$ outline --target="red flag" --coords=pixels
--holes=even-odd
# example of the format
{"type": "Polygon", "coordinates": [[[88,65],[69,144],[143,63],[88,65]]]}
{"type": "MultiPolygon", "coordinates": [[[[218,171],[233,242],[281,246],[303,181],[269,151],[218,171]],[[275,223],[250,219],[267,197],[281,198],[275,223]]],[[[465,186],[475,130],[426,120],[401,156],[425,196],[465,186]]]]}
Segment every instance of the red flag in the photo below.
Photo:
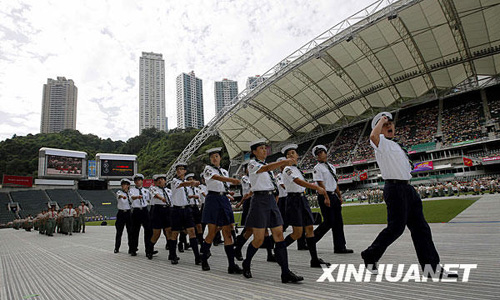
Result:
{"type": "Polygon", "coordinates": [[[464,165],[469,167],[473,166],[473,162],[472,159],[465,157],[463,157],[463,161],[464,165]]]}
{"type": "Polygon", "coordinates": [[[368,180],[367,179],[368,177],[367,172],[363,172],[365,173],[361,173],[359,176],[360,181],[368,180]]]}

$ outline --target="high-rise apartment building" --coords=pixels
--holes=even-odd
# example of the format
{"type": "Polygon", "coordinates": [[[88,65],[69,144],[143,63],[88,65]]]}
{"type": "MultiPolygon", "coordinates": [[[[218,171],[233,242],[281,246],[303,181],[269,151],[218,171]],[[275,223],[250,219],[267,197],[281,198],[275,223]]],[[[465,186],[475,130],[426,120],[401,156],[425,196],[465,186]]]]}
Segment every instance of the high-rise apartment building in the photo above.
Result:
{"type": "Polygon", "coordinates": [[[42,110],[41,123],[41,133],[56,133],[66,129],[76,129],[77,105],[77,98],[78,90],[73,81],[64,77],[57,77],[57,81],[49,78],[43,88],[42,110]]]}
{"type": "Polygon", "coordinates": [[[225,106],[229,104],[231,100],[235,98],[238,94],[238,86],[237,81],[226,79],[221,80],[223,81],[216,81],[214,90],[215,98],[216,110],[216,114],[225,106]]]}
{"type": "Polygon", "coordinates": [[[139,128],[140,132],[148,128],[156,128],[160,130],[167,131],[167,124],[165,100],[165,72],[164,61],[161,54],[150,52],[142,52],[142,56],[140,57],[139,92],[139,128]]]}
{"type": "Polygon", "coordinates": [[[196,77],[194,71],[189,72],[191,73],[181,73],[176,79],[177,101],[177,126],[184,129],[189,127],[198,128],[202,128],[204,125],[203,95],[202,80],[196,77]]]}

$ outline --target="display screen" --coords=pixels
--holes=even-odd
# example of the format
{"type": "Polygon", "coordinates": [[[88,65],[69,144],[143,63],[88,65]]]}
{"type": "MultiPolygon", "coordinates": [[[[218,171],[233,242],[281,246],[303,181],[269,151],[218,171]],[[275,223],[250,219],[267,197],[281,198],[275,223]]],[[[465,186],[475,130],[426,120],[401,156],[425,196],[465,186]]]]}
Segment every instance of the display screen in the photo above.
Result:
{"type": "Polygon", "coordinates": [[[47,155],[47,164],[46,175],[67,176],[81,176],[82,172],[83,158],[79,158],[62,156],[51,155],[47,155]]]}
{"type": "Polygon", "coordinates": [[[109,176],[126,177],[130,177],[134,175],[134,161],[122,160],[101,160],[101,172],[100,176],[109,176]]]}

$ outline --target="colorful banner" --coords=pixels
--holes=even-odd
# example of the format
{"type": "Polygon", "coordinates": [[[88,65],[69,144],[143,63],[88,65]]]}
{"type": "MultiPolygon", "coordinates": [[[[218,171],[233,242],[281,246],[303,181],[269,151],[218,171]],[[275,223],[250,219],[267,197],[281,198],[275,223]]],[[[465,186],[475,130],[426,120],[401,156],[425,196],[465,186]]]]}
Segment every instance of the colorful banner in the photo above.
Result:
{"type": "Polygon", "coordinates": [[[433,170],[433,162],[431,161],[423,161],[425,162],[416,163],[414,164],[414,168],[412,172],[416,172],[423,171],[433,170]]]}
{"type": "Polygon", "coordinates": [[[93,178],[95,178],[97,173],[96,172],[96,161],[94,160],[89,160],[88,163],[88,177],[93,178]]]}
{"type": "Polygon", "coordinates": [[[463,157],[463,162],[465,166],[472,167],[473,165],[473,160],[469,158],[465,157],[463,157]]]}
{"type": "Polygon", "coordinates": [[[360,174],[359,177],[360,181],[363,181],[368,179],[368,175],[367,172],[364,172],[360,174]]]}
{"type": "Polygon", "coordinates": [[[497,156],[493,157],[484,158],[481,160],[485,162],[489,161],[493,161],[500,160],[500,156],[497,156]]]}
{"type": "Polygon", "coordinates": [[[368,161],[366,159],[362,159],[364,160],[353,161],[352,164],[358,164],[365,163],[368,161]]]}
{"type": "Polygon", "coordinates": [[[3,175],[2,185],[5,186],[11,186],[28,187],[32,187],[33,183],[33,177],[23,176],[3,175]]]}

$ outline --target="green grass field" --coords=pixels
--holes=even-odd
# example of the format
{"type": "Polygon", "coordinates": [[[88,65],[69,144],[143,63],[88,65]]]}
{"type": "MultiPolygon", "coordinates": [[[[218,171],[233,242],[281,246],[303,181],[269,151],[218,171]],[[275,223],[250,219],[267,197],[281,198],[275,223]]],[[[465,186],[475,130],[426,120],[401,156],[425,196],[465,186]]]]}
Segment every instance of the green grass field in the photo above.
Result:
{"type": "MultiPolygon", "coordinates": [[[[476,201],[478,199],[444,199],[446,200],[423,201],[424,215],[428,223],[445,223],[449,221],[476,201]]],[[[369,205],[349,206],[342,207],[344,224],[348,225],[365,224],[386,224],[387,216],[385,204],[373,204],[369,205]]],[[[101,224],[101,221],[96,221],[94,222],[88,222],[85,224],[92,226],[97,226],[101,224]]],[[[235,213],[235,222],[239,224],[241,217],[241,213],[235,213]]],[[[114,226],[115,222],[114,220],[107,220],[108,226],[114,226]]],[[[320,208],[313,208],[313,212],[319,212],[320,208]]]]}

